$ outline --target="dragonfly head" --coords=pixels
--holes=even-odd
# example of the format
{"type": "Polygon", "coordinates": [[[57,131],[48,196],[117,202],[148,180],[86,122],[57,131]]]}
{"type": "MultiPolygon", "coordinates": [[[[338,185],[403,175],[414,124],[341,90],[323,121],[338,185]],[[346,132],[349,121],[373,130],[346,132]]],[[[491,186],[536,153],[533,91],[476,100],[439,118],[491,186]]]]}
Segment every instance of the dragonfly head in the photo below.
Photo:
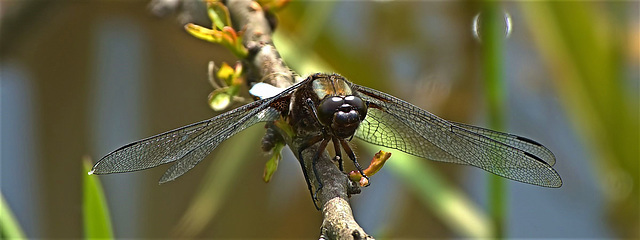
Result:
{"type": "Polygon", "coordinates": [[[323,99],[318,106],[318,119],[323,126],[330,128],[335,135],[340,138],[350,138],[354,134],[360,123],[366,117],[367,107],[365,103],[357,96],[350,95],[348,96],[330,96],[323,99]]]}

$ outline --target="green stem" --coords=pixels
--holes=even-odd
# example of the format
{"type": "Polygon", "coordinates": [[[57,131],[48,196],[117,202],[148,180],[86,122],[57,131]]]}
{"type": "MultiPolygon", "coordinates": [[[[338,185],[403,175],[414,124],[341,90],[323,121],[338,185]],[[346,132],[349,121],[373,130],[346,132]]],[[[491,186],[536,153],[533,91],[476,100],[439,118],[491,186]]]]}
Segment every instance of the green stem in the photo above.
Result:
{"type": "MultiPolygon", "coordinates": [[[[489,116],[489,127],[496,130],[501,130],[505,127],[503,121],[504,111],[505,93],[502,67],[503,41],[505,36],[504,27],[504,15],[501,10],[499,3],[494,1],[485,1],[482,8],[480,27],[481,33],[484,77],[485,81],[485,94],[489,116]]],[[[506,195],[507,190],[505,182],[501,177],[493,174],[489,176],[489,190],[490,213],[494,223],[494,233],[496,238],[500,239],[505,237],[505,221],[507,209],[507,202],[506,195]]]]}

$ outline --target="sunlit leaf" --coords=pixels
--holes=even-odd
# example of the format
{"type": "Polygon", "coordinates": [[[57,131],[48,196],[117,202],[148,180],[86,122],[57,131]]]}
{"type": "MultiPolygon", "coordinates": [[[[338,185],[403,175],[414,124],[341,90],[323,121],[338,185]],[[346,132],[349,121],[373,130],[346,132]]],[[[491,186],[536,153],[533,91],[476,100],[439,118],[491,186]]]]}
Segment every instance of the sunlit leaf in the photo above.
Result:
{"type": "MultiPolygon", "coordinates": [[[[391,156],[391,152],[378,151],[374,156],[374,157],[367,168],[363,170],[364,174],[370,177],[374,175],[383,167],[385,163],[391,156]]],[[[369,184],[367,179],[362,177],[359,171],[351,171],[349,174],[349,178],[353,181],[360,182],[360,186],[368,186],[369,184]]]]}
{"type": "Polygon", "coordinates": [[[231,23],[230,16],[228,9],[225,5],[218,1],[207,1],[207,12],[209,17],[212,21],[213,25],[216,29],[221,29],[226,26],[230,26],[231,23]]]}
{"type": "Polygon", "coordinates": [[[185,30],[189,33],[197,38],[207,41],[215,43],[220,43],[222,40],[222,32],[210,29],[197,25],[190,23],[189,23],[185,25],[185,30]]]}
{"type": "Polygon", "coordinates": [[[289,137],[293,137],[294,136],[294,132],[292,128],[284,119],[280,118],[279,120],[274,121],[274,126],[275,126],[283,130],[289,137]]]}
{"type": "Polygon", "coordinates": [[[220,88],[222,89],[217,89],[215,90],[209,95],[208,100],[209,105],[212,109],[216,111],[220,111],[225,109],[230,105],[232,96],[227,93],[227,88],[220,88]]]}
{"type": "Polygon", "coordinates": [[[273,150],[272,151],[272,155],[268,161],[266,162],[263,177],[264,182],[269,182],[276,170],[277,170],[279,162],[282,158],[281,150],[285,145],[282,143],[276,143],[273,150]]]}

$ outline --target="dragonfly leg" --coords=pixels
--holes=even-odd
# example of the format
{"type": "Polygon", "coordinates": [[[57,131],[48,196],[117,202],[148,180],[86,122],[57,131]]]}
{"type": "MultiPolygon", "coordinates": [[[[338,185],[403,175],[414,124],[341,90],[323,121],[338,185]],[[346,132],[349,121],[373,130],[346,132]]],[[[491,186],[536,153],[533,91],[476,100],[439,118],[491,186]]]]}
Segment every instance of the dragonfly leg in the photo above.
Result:
{"type": "Polygon", "coordinates": [[[308,174],[304,165],[304,163],[301,159],[300,162],[305,180],[308,187],[308,189],[312,198],[314,205],[317,210],[321,210],[320,209],[315,200],[315,195],[314,195],[308,174]]]}
{"type": "MultiPolygon", "coordinates": [[[[336,157],[335,155],[334,161],[338,161],[340,171],[344,172],[344,168],[343,163],[341,156],[341,152],[340,148],[338,144],[338,141],[336,137],[333,137],[332,139],[335,151],[336,157]]],[[[309,98],[306,98],[306,103],[313,113],[315,118],[319,122],[317,110],[313,101],[309,98]]],[[[322,133],[323,131],[323,136],[327,136],[327,131],[323,126],[322,133]]]]}
{"type": "Polygon", "coordinates": [[[342,160],[341,156],[341,152],[339,140],[335,137],[333,137],[332,140],[334,147],[335,153],[336,155],[334,159],[336,161],[338,161],[340,171],[343,172],[344,172],[343,160],[342,160]]]}
{"type": "Polygon", "coordinates": [[[323,140],[323,136],[319,135],[312,138],[311,138],[301,145],[298,152],[298,157],[303,173],[310,195],[317,210],[321,210],[317,204],[315,195],[313,191],[312,187],[308,174],[307,169],[306,169],[302,155],[302,151],[313,145],[318,142],[323,140]]]}
{"type": "Polygon", "coordinates": [[[356,158],[355,154],[348,144],[348,143],[346,140],[342,139],[343,140],[339,140],[342,147],[345,151],[350,159],[354,162],[354,165],[359,172],[365,179],[369,180],[369,177],[365,175],[362,168],[359,164],[356,158]]]}
{"type": "Polygon", "coordinates": [[[323,185],[317,170],[316,166],[319,159],[320,155],[325,149],[327,145],[329,140],[328,139],[324,139],[320,144],[316,152],[312,161],[312,169],[318,184],[318,187],[313,195],[314,205],[317,200],[317,194],[323,187],[323,185]]]}

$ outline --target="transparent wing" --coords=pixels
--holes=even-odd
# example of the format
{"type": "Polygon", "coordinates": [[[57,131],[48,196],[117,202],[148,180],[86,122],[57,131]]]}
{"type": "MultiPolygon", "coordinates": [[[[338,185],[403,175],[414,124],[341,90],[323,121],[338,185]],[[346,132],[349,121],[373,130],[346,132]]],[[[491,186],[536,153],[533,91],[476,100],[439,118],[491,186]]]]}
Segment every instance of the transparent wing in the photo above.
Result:
{"type": "Polygon", "coordinates": [[[92,169],[92,173],[99,174],[115,173],[136,171],[155,167],[159,165],[176,161],[165,173],[160,180],[160,183],[171,181],[187,172],[213,151],[221,142],[241,131],[259,122],[273,121],[280,117],[280,111],[270,106],[279,102],[281,97],[293,91],[293,87],[272,98],[263,99],[250,103],[207,120],[192,124],[128,144],[108,154],[97,162],[92,169]]]}
{"type": "Polygon", "coordinates": [[[555,157],[552,152],[541,144],[533,140],[523,137],[512,134],[500,132],[475,126],[462,123],[458,123],[450,122],[453,124],[475,134],[484,136],[493,140],[521,150],[535,156],[540,160],[545,161],[548,165],[553,166],[555,165],[556,161],[555,157]]]}
{"type": "Polygon", "coordinates": [[[463,124],[449,122],[434,115],[409,103],[382,92],[352,83],[352,88],[360,93],[360,97],[369,103],[369,108],[367,116],[358,129],[355,136],[363,140],[374,144],[392,148],[417,156],[433,160],[471,165],[503,177],[522,182],[547,187],[560,187],[562,183],[560,176],[551,166],[555,164],[555,158],[549,150],[535,141],[514,135],[463,124]]]}

